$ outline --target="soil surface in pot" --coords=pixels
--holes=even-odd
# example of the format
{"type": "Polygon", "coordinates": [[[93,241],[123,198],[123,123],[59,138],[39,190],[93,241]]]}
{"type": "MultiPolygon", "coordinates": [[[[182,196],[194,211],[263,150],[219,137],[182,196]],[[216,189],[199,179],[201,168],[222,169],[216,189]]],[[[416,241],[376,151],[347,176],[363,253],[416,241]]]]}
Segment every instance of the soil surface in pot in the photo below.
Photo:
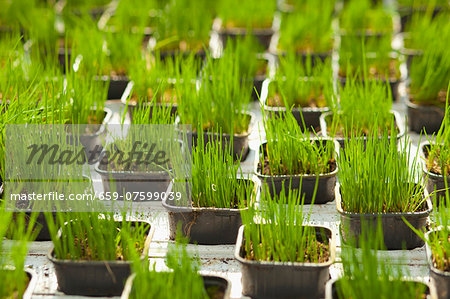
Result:
{"type": "MultiPolygon", "coordinates": [[[[293,107],[301,107],[322,108],[326,106],[325,96],[324,98],[323,94],[322,94],[318,96],[314,93],[312,91],[311,93],[307,98],[303,99],[298,98],[293,101],[297,104],[293,107]],[[308,105],[301,106],[300,103],[308,103],[308,105]]],[[[285,107],[285,103],[282,96],[278,91],[268,98],[267,103],[268,106],[277,107],[285,107]]]]}
{"type": "Polygon", "coordinates": [[[441,90],[438,94],[438,95],[437,99],[432,99],[424,101],[416,101],[413,94],[411,94],[410,90],[408,87],[407,92],[410,96],[409,100],[410,100],[411,103],[421,106],[436,106],[441,108],[445,108],[447,91],[445,90],[441,90]]]}

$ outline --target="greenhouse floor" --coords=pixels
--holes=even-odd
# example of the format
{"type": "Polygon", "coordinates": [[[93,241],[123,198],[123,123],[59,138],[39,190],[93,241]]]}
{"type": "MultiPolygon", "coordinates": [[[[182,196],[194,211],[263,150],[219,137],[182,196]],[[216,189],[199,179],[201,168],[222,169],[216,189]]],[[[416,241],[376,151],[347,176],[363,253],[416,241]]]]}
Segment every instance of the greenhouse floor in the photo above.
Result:
{"type": "MultiPolygon", "coordinates": [[[[189,249],[198,254],[202,263],[201,272],[218,275],[227,277],[232,283],[231,298],[242,298],[241,291],[241,282],[240,265],[234,258],[234,245],[201,246],[189,245],[189,249]]],[[[67,296],[57,290],[57,281],[52,263],[47,258],[47,254],[52,246],[51,242],[32,242],[29,247],[29,251],[26,262],[27,267],[31,268],[38,276],[37,284],[33,294],[33,298],[82,298],[78,296],[67,296]]],[[[164,257],[169,240],[168,217],[160,202],[153,202],[149,204],[135,206],[140,212],[144,212],[144,218],[155,226],[155,231],[149,255],[151,260],[155,262],[159,269],[164,268],[164,257]]],[[[336,236],[337,253],[337,262],[331,266],[331,278],[339,277],[341,266],[339,262],[340,242],[338,234],[339,217],[334,202],[323,205],[317,205],[312,208],[311,222],[329,227],[333,230],[336,236]]],[[[382,252],[407,268],[411,277],[428,280],[428,269],[425,258],[425,247],[412,250],[382,252]]],[[[262,128],[261,115],[258,102],[253,102],[250,109],[257,115],[258,124],[253,129],[250,145],[251,151],[243,164],[245,172],[251,173],[254,166],[255,150],[258,146],[260,138],[258,128],[262,128]]],[[[119,123],[122,104],[118,101],[108,101],[107,105],[115,112],[111,123],[119,123]]],[[[393,109],[397,111],[404,117],[407,110],[402,97],[399,102],[394,103],[393,109]]],[[[413,143],[412,152],[416,151],[420,136],[414,133],[407,133],[413,143]]],[[[95,188],[102,188],[98,175],[93,170],[92,172],[95,183],[95,188]]],[[[309,205],[305,210],[310,209],[309,205]]],[[[404,86],[400,91],[404,91],[404,86]]]]}

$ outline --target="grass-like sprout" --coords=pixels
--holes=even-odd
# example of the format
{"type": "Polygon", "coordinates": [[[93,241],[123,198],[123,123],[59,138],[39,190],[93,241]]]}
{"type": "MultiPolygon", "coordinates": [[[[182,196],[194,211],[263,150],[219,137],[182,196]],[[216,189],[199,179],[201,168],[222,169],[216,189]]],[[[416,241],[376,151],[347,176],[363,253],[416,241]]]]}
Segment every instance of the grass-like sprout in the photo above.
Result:
{"type": "Polygon", "coordinates": [[[352,78],[351,77],[340,91],[339,107],[337,104],[331,106],[333,111],[332,115],[331,126],[327,128],[329,135],[335,137],[350,137],[351,134],[358,136],[367,135],[374,132],[380,132],[376,135],[379,135],[391,128],[391,124],[393,120],[393,116],[390,111],[392,106],[392,100],[389,87],[380,81],[372,80],[362,83],[352,78]],[[389,96],[385,95],[389,92],[389,96]]]}
{"type": "Polygon", "coordinates": [[[448,91],[447,96],[446,112],[441,126],[439,130],[434,139],[434,141],[430,140],[430,147],[426,155],[426,162],[428,170],[439,175],[446,177],[450,172],[450,107],[448,104],[448,91]]]}
{"type": "Polygon", "coordinates": [[[450,81],[450,55],[448,55],[447,47],[444,41],[446,37],[450,37],[450,26],[446,26],[447,30],[438,38],[433,41],[431,41],[425,49],[423,55],[414,57],[412,59],[409,76],[411,80],[409,89],[410,93],[410,99],[414,102],[421,105],[433,105],[443,107],[445,106],[446,89],[450,81]]]}
{"type": "Polygon", "coordinates": [[[114,31],[128,31],[138,33],[143,33],[146,27],[156,25],[156,17],[158,6],[158,1],[138,0],[132,1],[119,1],[113,15],[106,25],[114,27],[114,31]],[[136,9],[137,6],[140,9],[136,9]]]}
{"type": "Polygon", "coordinates": [[[221,1],[218,7],[218,15],[222,20],[225,28],[272,28],[273,16],[276,10],[276,1],[268,0],[258,1],[252,0],[246,1],[232,0],[230,1],[221,1]]]}
{"type": "Polygon", "coordinates": [[[210,1],[206,0],[196,1],[194,5],[190,0],[170,0],[163,11],[157,28],[156,37],[159,43],[155,46],[160,50],[176,50],[198,52],[208,47],[209,38],[209,34],[212,24],[213,17],[211,11],[211,6],[210,1]]]}
{"type": "Polygon", "coordinates": [[[228,146],[222,143],[220,139],[216,141],[211,141],[203,145],[204,140],[202,139],[193,150],[192,155],[193,163],[191,167],[192,203],[193,207],[204,207],[227,208],[235,209],[238,208],[244,208],[251,203],[252,198],[255,194],[255,184],[250,180],[244,179],[239,161],[235,163],[233,161],[233,154],[228,146]]]}
{"type": "Polygon", "coordinates": [[[334,142],[330,140],[323,140],[319,138],[316,140],[312,139],[309,132],[302,132],[301,128],[291,113],[289,111],[281,117],[266,117],[263,119],[267,142],[260,154],[259,168],[261,173],[269,175],[285,175],[308,174],[323,174],[335,170],[334,142]]]}
{"type": "Polygon", "coordinates": [[[21,298],[28,283],[28,278],[24,270],[25,266],[25,260],[28,248],[27,241],[32,240],[37,235],[31,229],[35,222],[37,214],[35,212],[28,220],[28,227],[26,226],[25,213],[16,213],[13,219],[13,213],[6,211],[4,201],[0,202],[0,241],[0,252],[3,252],[0,256],[0,278],[2,282],[0,285],[0,298],[21,298]],[[6,235],[16,240],[11,245],[7,247],[4,241],[6,235]]]}
{"type": "Polygon", "coordinates": [[[50,213],[45,213],[46,220],[54,247],[54,257],[58,259],[99,261],[132,260],[141,255],[145,246],[146,236],[149,234],[150,224],[143,222],[136,222],[126,221],[126,213],[122,215],[122,220],[117,222],[114,218],[114,213],[109,212],[105,213],[91,212],[59,212],[54,216],[50,213]]]}
{"type": "Polygon", "coordinates": [[[380,4],[373,6],[370,0],[348,0],[345,4],[339,19],[339,25],[341,29],[348,33],[388,33],[392,30],[393,25],[392,21],[392,17],[388,11],[380,4]]]}
{"type": "Polygon", "coordinates": [[[449,25],[447,17],[445,14],[440,14],[433,18],[430,16],[423,16],[419,18],[415,19],[415,21],[411,22],[411,26],[408,34],[404,38],[404,47],[407,49],[411,49],[422,50],[427,48],[429,44],[434,42],[438,39],[442,38],[442,35],[448,34],[450,25],[449,25]]]}
{"type": "Polygon", "coordinates": [[[314,227],[302,225],[309,219],[310,211],[307,217],[303,214],[303,197],[299,194],[298,190],[290,190],[288,197],[283,190],[278,197],[271,198],[269,192],[262,192],[261,197],[261,210],[253,206],[248,209],[241,212],[242,220],[244,227],[244,243],[241,249],[242,256],[248,260],[280,262],[321,263],[326,262],[330,259],[331,250],[330,245],[324,231],[314,229],[314,227]]]}
{"type": "Polygon", "coordinates": [[[201,86],[199,90],[190,82],[184,80],[177,85],[178,90],[177,99],[180,99],[178,109],[182,124],[192,124],[193,130],[197,131],[220,132],[226,134],[242,134],[247,132],[250,121],[250,117],[246,112],[248,103],[250,102],[252,90],[249,83],[244,80],[241,82],[240,78],[239,57],[233,53],[226,50],[223,56],[219,59],[214,61],[212,57],[208,56],[207,61],[207,67],[203,70],[201,86]]]}
{"type": "Polygon", "coordinates": [[[426,285],[413,281],[406,281],[404,277],[410,274],[399,265],[394,263],[388,258],[382,256],[380,250],[383,250],[383,239],[381,227],[375,232],[363,231],[363,237],[359,242],[359,248],[349,245],[343,247],[341,256],[343,267],[343,276],[335,282],[335,298],[343,299],[346,298],[404,298],[422,298],[426,291],[426,285]]]}
{"type": "Polygon", "coordinates": [[[280,57],[279,67],[274,79],[269,86],[267,105],[272,106],[282,106],[290,108],[295,107],[324,107],[331,106],[331,99],[333,91],[332,72],[331,64],[328,58],[325,62],[317,61],[314,62],[314,67],[311,67],[311,63],[302,63],[302,59],[288,53],[285,57],[280,57]]]}
{"type": "Polygon", "coordinates": [[[332,49],[333,37],[332,24],[334,5],[334,1],[325,0],[317,1],[309,1],[304,2],[304,7],[301,11],[287,15],[283,15],[280,31],[280,38],[278,44],[279,49],[290,52],[297,52],[320,53],[327,52],[332,49]]]}
{"type": "Polygon", "coordinates": [[[186,242],[178,238],[175,244],[170,244],[166,256],[166,264],[170,271],[164,272],[157,272],[154,267],[152,268],[148,260],[142,261],[136,261],[133,266],[133,271],[135,274],[129,296],[130,299],[137,298],[186,298],[190,298],[194,299],[201,298],[210,298],[209,295],[214,295],[206,292],[202,278],[198,273],[200,266],[200,262],[198,258],[188,252],[186,242]]]}
{"type": "MultiPolygon", "coordinates": [[[[414,212],[426,210],[426,205],[423,186],[415,183],[415,179],[420,177],[417,157],[411,158],[411,144],[398,145],[395,138],[388,139],[388,134],[384,133],[380,139],[376,131],[371,134],[365,141],[360,138],[352,138],[345,144],[345,152],[340,155],[338,159],[340,190],[342,197],[342,207],[344,211],[355,213],[381,213],[414,212]]],[[[395,128],[391,126],[391,132],[395,132],[395,128]]]]}

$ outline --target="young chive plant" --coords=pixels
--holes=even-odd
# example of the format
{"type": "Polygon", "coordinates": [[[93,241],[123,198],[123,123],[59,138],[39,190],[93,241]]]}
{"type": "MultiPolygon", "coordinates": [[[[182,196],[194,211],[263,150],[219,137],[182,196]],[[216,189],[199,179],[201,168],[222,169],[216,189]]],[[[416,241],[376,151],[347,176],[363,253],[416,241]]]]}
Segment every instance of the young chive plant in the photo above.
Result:
{"type": "Polygon", "coordinates": [[[264,174],[269,175],[322,174],[335,170],[334,142],[330,140],[323,140],[317,137],[317,141],[310,138],[310,132],[303,132],[292,114],[288,111],[286,114],[279,118],[275,117],[266,117],[263,119],[267,142],[260,154],[259,170],[264,174]]]}
{"type": "Polygon", "coordinates": [[[161,51],[168,50],[179,50],[183,52],[187,51],[198,52],[208,47],[210,29],[212,25],[212,17],[210,1],[206,0],[197,1],[194,6],[190,0],[170,0],[163,11],[158,25],[156,31],[156,37],[158,41],[155,48],[161,51]]]}
{"type": "Polygon", "coordinates": [[[199,298],[210,298],[208,290],[205,289],[202,277],[198,273],[200,266],[200,262],[198,258],[188,252],[187,247],[187,241],[181,239],[177,237],[176,244],[170,244],[166,256],[166,264],[170,271],[164,272],[157,272],[154,265],[152,270],[151,266],[147,258],[144,262],[140,260],[135,261],[133,265],[133,271],[135,275],[132,282],[132,287],[128,298],[132,299],[145,298],[179,299],[184,298],[196,299],[199,298]]]}
{"type": "Polygon", "coordinates": [[[415,282],[407,282],[404,277],[410,274],[400,265],[396,264],[388,258],[382,256],[380,251],[384,249],[382,232],[381,228],[372,233],[368,230],[363,230],[363,236],[358,243],[360,248],[350,245],[343,246],[341,255],[343,267],[343,276],[335,282],[336,299],[357,298],[366,298],[370,299],[381,298],[385,299],[390,298],[421,298],[426,291],[426,285],[415,282]]]}
{"type": "Polygon", "coordinates": [[[48,225],[49,231],[54,247],[54,257],[58,259],[73,260],[108,261],[122,260],[129,261],[134,259],[142,254],[145,246],[146,237],[149,234],[150,224],[143,222],[132,222],[126,220],[126,214],[122,213],[122,220],[118,221],[114,220],[114,213],[110,212],[103,213],[93,212],[62,212],[56,213],[56,217],[46,211],[45,216],[48,225]]]}
{"type": "Polygon", "coordinates": [[[371,80],[363,83],[358,81],[353,78],[348,78],[345,86],[340,89],[340,94],[339,105],[335,103],[331,106],[332,110],[332,118],[331,122],[331,126],[327,128],[329,135],[335,137],[339,136],[348,137],[352,135],[359,136],[367,136],[371,133],[376,132],[380,135],[384,132],[389,130],[394,119],[391,112],[392,102],[392,98],[389,87],[383,82],[376,80],[371,80]]]}
{"type": "Polygon", "coordinates": [[[446,108],[446,112],[442,123],[440,128],[433,141],[429,138],[430,147],[427,152],[425,157],[426,161],[427,168],[432,172],[446,177],[450,172],[450,107],[448,103],[448,91],[447,93],[446,108]]]}
{"type": "Polygon", "coordinates": [[[409,88],[410,98],[413,102],[422,105],[432,105],[441,107],[445,106],[446,89],[450,80],[450,55],[448,55],[446,43],[444,42],[445,36],[450,37],[450,30],[447,30],[448,33],[432,41],[424,51],[423,55],[419,56],[413,57],[410,68],[410,72],[409,76],[411,80],[409,88]]]}
{"type": "Polygon", "coordinates": [[[226,208],[231,209],[244,208],[251,204],[256,192],[254,183],[249,179],[245,179],[239,162],[233,163],[233,154],[228,146],[222,143],[221,139],[208,142],[204,145],[204,141],[201,136],[197,146],[193,148],[192,156],[191,177],[192,203],[193,207],[203,207],[226,208]]]}
{"type": "Polygon", "coordinates": [[[326,262],[329,258],[331,250],[329,242],[323,231],[318,233],[314,227],[302,225],[309,220],[310,212],[306,218],[303,212],[303,197],[299,194],[298,190],[291,190],[286,197],[284,190],[279,195],[271,199],[269,192],[261,192],[261,210],[251,205],[248,210],[241,211],[242,222],[244,226],[244,242],[242,250],[244,258],[251,260],[277,262],[321,263],[326,262]],[[260,221],[256,221],[255,218],[260,218],[260,221]]]}
{"type": "Polygon", "coordinates": [[[218,16],[222,19],[223,27],[228,28],[268,28],[272,27],[273,17],[276,10],[276,1],[267,0],[259,1],[254,0],[242,1],[237,0],[225,1],[221,0],[218,5],[218,16]]]}
{"type": "Polygon", "coordinates": [[[177,98],[180,99],[178,109],[181,124],[191,124],[194,131],[201,132],[205,131],[210,132],[234,135],[243,134],[247,132],[250,122],[250,116],[246,113],[248,104],[250,102],[252,90],[249,83],[244,80],[241,82],[240,77],[239,58],[231,52],[225,52],[222,58],[214,61],[212,57],[208,56],[207,61],[207,67],[203,70],[201,87],[198,91],[196,86],[186,80],[177,85],[177,98]]]}
{"type": "MultiPolygon", "coordinates": [[[[379,139],[377,130],[364,140],[360,138],[352,138],[346,142],[345,150],[338,158],[340,189],[342,200],[342,207],[344,211],[354,213],[401,213],[422,211],[426,209],[426,205],[423,186],[416,183],[416,179],[420,177],[417,158],[411,158],[411,146],[407,143],[398,146],[396,138],[389,138],[385,131],[379,139]]],[[[396,132],[395,128],[391,125],[391,132],[396,132]]]]}
{"type": "Polygon", "coordinates": [[[331,64],[328,59],[323,62],[318,60],[314,62],[314,67],[311,66],[312,61],[306,62],[306,64],[302,63],[302,59],[288,53],[285,57],[280,57],[279,67],[274,79],[269,86],[267,105],[272,106],[283,106],[288,108],[297,107],[328,107],[332,105],[331,100],[333,91],[332,72],[331,64]]]}
{"type": "Polygon", "coordinates": [[[323,53],[331,51],[333,44],[333,39],[332,22],[334,6],[334,1],[325,0],[317,1],[304,1],[302,10],[288,15],[283,15],[280,31],[280,38],[278,44],[278,48],[283,51],[292,52],[323,53]]]}

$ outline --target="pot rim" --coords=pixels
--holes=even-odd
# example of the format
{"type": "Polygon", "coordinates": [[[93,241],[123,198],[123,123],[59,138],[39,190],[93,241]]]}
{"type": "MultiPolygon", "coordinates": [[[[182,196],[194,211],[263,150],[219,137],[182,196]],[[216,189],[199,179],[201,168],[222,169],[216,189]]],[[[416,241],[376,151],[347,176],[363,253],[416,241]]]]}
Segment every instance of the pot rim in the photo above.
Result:
{"type": "MultiPolygon", "coordinates": [[[[419,154],[420,156],[424,161],[422,170],[427,176],[432,178],[436,180],[443,180],[446,178],[441,174],[437,174],[428,170],[427,165],[428,164],[424,162],[427,158],[427,157],[424,150],[426,146],[430,146],[430,147],[436,143],[432,142],[434,143],[430,143],[429,141],[424,141],[419,144],[419,154]]],[[[447,180],[450,180],[450,177],[448,176],[447,175],[447,180]]]]}
{"type": "Polygon", "coordinates": [[[328,268],[334,263],[336,255],[336,249],[334,231],[329,227],[324,226],[320,225],[301,225],[305,226],[327,230],[330,234],[329,243],[329,259],[325,262],[320,263],[302,262],[304,263],[296,262],[289,262],[267,261],[261,261],[249,260],[241,256],[241,248],[243,244],[244,235],[244,225],[241,225],[239,229],[235,247],[234,256],[236,260],[240,263],[244,265],[253,266],[291,266],[294,268],[308,267],[313,268],[328,268]]]}

